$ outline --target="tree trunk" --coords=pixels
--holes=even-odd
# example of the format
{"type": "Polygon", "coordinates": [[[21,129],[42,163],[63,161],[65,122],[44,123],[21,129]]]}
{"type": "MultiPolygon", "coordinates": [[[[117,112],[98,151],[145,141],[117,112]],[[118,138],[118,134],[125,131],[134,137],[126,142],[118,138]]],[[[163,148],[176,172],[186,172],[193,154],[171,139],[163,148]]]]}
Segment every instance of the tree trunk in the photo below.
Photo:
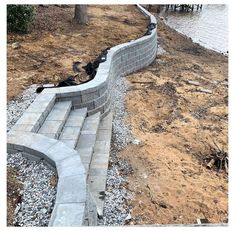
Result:
{"type": "Polygon", "coordinates": [[[75,23],[83,25],[87,23],[88,23],[87,7],[87,5],[75,5],[75,12],[73,20],[75,23]]]}

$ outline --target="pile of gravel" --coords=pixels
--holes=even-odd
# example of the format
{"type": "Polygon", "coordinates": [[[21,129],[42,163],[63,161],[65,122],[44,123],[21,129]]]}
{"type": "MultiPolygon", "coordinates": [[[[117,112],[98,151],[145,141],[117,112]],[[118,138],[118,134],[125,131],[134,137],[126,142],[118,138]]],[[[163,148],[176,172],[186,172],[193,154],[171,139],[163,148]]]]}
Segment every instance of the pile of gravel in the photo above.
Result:
{"type": "Polygon", "coordinates": [[[134,197],[134,194],[126,189],[125,186],[127,181],[126,176],[132,172],[132,170],[128,163],[122,159],[118,156],[118,152],[124,148],[128,143],[133,142],[134,139],[129,128],[125,123],[126,110],[125,109],[125,97],[127,93],[128,85],[128,81],[124,78],[119,78],[112,92],[112,106],[111,110],[114,112],[113,123],[113,132],[110,155],[109,164],[109,168],[107,172],[107,177],[103,218],[97,221],[99,225],[122,225],[127,224],[130,219],[131,207],[128,202],[134,197]]]}
{"type": "MultiPolygon", "coordinates": [[[[52,178],[56,179],[55,173],[50,169],[41,161],[31,161],[23,157],[21,153],[16,153],[12,154],[8,154],[7,159],[7,166],[11,167],[17,170],[20,175],[16,177],[23,183],[23,189],[20,193],[22,196],[22,201],[17,206],[15,212],[15,222],[14,222],[16,226],[48,226],[49,221],[56,197],[56,186],[51,185],[50,182],[52,178]]],[[[7,107],[7,130],[8,132],[11,128],[23,114],[24,112],[34,100],[38,94],[35,92],[38,85],[32,85],[14,100],[8,102],[7,107]]]]}

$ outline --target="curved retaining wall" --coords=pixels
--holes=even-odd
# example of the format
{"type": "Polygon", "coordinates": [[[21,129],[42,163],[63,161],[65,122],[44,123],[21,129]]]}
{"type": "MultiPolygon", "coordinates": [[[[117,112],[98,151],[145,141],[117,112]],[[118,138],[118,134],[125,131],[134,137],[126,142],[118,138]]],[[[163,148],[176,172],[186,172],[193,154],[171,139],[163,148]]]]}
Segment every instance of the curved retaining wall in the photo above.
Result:
{"type": "MultiPolygon", "coordinates": [[[[63,101],[72,100],[74,108],[80,108],[87,107],[88,111],[88,115],[90,115],[100,111],[103,116],[109,111],[110,103],[110,94],[114,85],[115,81],[118,77],[123,76],[138,70],[148,65],[155,59],[157,52],[157,28],[153,28],[150,35],[144,36],[136,40],[132,41],[122,44],[116,46],[108,50],[107,57],[106,61],[100,64],[97,70],[95,78],[89,82],[82,85],[66,87],[46,89],[40,94],[56,94],[56,101],[63,101]]],[[[149,18],[150,23],[156,24],[156,18],[147,11],[141,6],[137,5],[138,9],[149,18]]]]}
{"type": "Polygon", "coordinates": [[[87,198],[89,195],[87,188],[86,177],[86,173],[80,157],[75,150],[72,149],[62,142],[39,134],[29,132],[25,133],[10,134],[8,137],[8,152],[14,151],[14,150],[26,152],[38,159],[44,159],[47,163],[56,168],[59,180],[57,186],[57,190],[56,199],[52,214],[50,221],[49,226],[81,226],[84,222],[84,215],[87,209],[87,198]]]}
{"type": "MultiPolygon", "coordinates": [[[[56,168],[59,178],[56,200],[49,226],[78,226],[84,225],[84,214],[86,213],[87,201],[86,201],[89,196],[86,185],[86,177],[80,157],[75,150],[69,148],[60,141],[49,138],[39,134],[35,134],[40,128],[56,101],[73,101],[73,108],[78,108],[87,107],[89,116],[99,111],[104,116],[109,112],[110,104],[110,95],[116,79],[138,70],[148,65],[155,59],[157,52],[157,28],[154,28],[149,35],[144,36],[136,40],[113,47],[108,52],[106,61],[100,64],[94,79],[86,84],[76,86],[46,89],[39,95],[13,127],[8,134],[7,147],[7,152],[22,151],[26,152],[32,156],[45,159],[50,165],[56,168]],[[62,149],[64,154],[58,157],[58,151],[60,154],[62,149]]],[[[138,4],[138,9],[149,18],[150,23],[156,24],[156,18],[138,4]]]]}

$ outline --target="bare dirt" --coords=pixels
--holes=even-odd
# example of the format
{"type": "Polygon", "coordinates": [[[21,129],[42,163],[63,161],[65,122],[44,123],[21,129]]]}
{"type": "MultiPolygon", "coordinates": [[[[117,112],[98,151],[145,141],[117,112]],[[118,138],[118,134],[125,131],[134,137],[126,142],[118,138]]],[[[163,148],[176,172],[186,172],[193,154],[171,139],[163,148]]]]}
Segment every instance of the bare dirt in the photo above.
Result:
{"type": "Polygon", "coordinates": [[[150,66],[129,76],[130,88],[126,103],[128,115],[127,121],[130,125],[134,136],[142,142],[138,145],[131,144],[119,154],[127,160],[133,169],[133,173],[128,179],[128,188],[137,195],[131,203],[133,207],[131,224],[190,224],[195,223],[197,218],[201,219],[205,218],[211,223],[228,223],[228,177],[223,168],[219,173],[215,167],[211,170],[206,168],[206,159],[211,153],[210,146],[215,147],[214,142],[227,153],[228,144],[228,58],[215,52],[207,50],[169,28],[159,19],[158,27],[159,43],[167,52],[158,57],[150,66]]]}
{"type": "Polygon", "coordinates": [[[72,21],[74,13],[74,8],[71,4],[66,7],[60,7],[53,5],[44,5],[44,7],[40,6],[36,6],[36,16],[31,33],[26,35],[8,34],[7,55],[7,96],[8,100],[12,99],[32,84],[53,83],[57,83],[65,79],[70,75],[74,74],[72,67],[73,62],[79,61],[85,64],[95,59],[100,54],[101,50],[138,38],[146,31],[147,19],[132,5],[88,5],[88,11],[89,21],[88,25],[74,25],[72,21]],[[20,42],[20,47],[16,49],[11,48],[14,42],[20,42]]]}
{"type": "Polygon", "coordinates": [[[7,170],[7,198],[8,196],[7,205],[7,226],[13,226],[14,218],[14,212],[17,205],[17,204],[21,202],[21,196],[20,191],[22,188],[22,183],[17,180],[17,171],[10,167],[8,167],[7,170]]]}

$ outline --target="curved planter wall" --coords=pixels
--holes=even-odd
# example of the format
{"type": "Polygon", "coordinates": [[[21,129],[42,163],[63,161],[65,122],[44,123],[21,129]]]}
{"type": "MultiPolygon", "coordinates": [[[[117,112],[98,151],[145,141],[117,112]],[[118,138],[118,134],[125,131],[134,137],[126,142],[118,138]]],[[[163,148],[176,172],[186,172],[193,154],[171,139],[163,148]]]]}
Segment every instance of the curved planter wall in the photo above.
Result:
{"type": "MultiPolygon", "coordinates": [[[[82,85],[66,87],[46,89],[39,95],[13,127],[8,134],[7,147],[8,152],[21,151],[27,152],[32,156],[45,159],[50,165],[56,168],[59,178],[56,200],[51,219],[50,226],[80,226],[84,224],[84,217],[87,210],[87,205],[89,208],[89,192],[86,186],[86,177],[80,157],[76,151],[66,146],[63,142],[38,134],[36,134],[44,122],[47,116],[50,112],[56,101],[72,101],[73,108],[81,108],[86,107],[89,115],[99,112],[104,116],[109,112],[110,104],[110,96],[116,79],[138,70],[148,65],[155,59],[157,52],[157,28],[153,28],[150,34],[136,40],[113,47],[108,52],[106,61],[100,64],[95,78],[91,81],[82,85]],[[57,154],[62,152],[62,156],[57,154]]],[[[138,4],[138,9],[149,18],[150,23],[156,24],[156,18],[138,4]]]]}

